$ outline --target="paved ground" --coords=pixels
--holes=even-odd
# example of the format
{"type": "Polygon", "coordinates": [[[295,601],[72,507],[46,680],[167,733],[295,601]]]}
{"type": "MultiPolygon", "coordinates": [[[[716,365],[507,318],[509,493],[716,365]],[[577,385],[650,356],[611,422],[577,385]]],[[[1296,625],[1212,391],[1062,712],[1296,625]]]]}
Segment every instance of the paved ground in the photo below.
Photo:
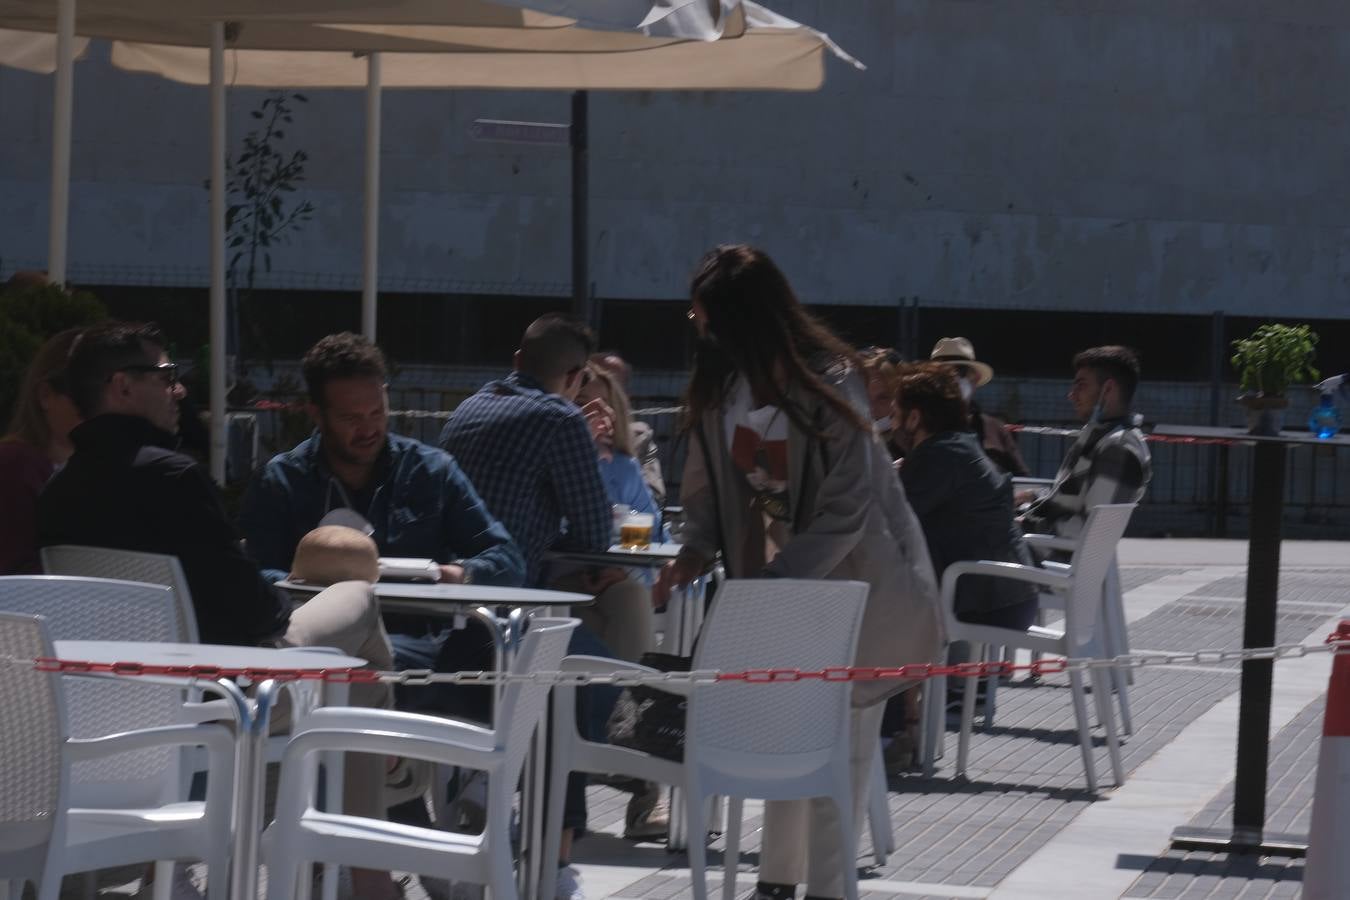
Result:
{"type": "MultiPolygon", "coordinates": [[[[1297,896],[1303,865],[1280,860],[1169,852],[1168,836],[1175,825],[1221,825],[1230,813],[1238,677],[1233,665],[1208,663],[1139,670],[1130,694],[1136,728],[1122,748],[1128,779],[1124,788],[1111,788],[1106,752],[1098,732],[1096,766],[1105,788],[1096,796],[1087,793],[1064,677],[999,689],[996,721],[974,734],[968,780],[953,780],[955,740],[934,779],[906,771],[890,779],[889,806],[899,849],[882,866],[874,866],[867,837],[860,846],[861,894],[868,900],[899,898],[1076,898],[1256,898],[1297,896]]],[[[1179,540],[1128,540],[1120,552],[1132,646],[1137,650],[1174,651],[1239,647],[1241,634],[1245,543],[1179,540]]],[[[1278,663],[1272,719],[1269,819],[1272,830],[1301,832],[1307,825],[1329,655],[1278,663]]],[[[686,856],[666,853],[662,845],[625,843],[619,836],[626,796],[603,786],[589,791],[593,833],[579,841],[574,854],[590,899],[681,900],[692,897],[686,856]]],[[[1350,544],[1286,542],[1281,587],[1279,641],[1319,643],[1339,616],[1350,615],[1350,544]]],[[[759,806],[748,803],[737,881],[739,898],[752,894],[759,839],[759,806]]],[[[712,843],[710,890],[720,890],[721,839],[712,843]]],[[[426,896],[414,882],[408,894],[416,900],[426,896]]]]}

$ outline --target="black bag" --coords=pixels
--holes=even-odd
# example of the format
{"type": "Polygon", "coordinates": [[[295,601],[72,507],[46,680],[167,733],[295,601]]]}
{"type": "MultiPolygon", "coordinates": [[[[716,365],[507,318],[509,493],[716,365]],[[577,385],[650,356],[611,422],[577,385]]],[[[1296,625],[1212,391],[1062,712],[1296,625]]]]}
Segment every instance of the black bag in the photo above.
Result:
{"type": "MultiPolygon", "coordinates": [[[[648,683],[625,688],[620,694],[607,723],[607,735],[611,744],[641,751],[662,758],[677,762],[683,762],[687,697],[662,690],[648,683]]],[[[693,660],[689,657],[648,651],[640,658],[640,664],[666,672],[689,672],[693,660]]]]}

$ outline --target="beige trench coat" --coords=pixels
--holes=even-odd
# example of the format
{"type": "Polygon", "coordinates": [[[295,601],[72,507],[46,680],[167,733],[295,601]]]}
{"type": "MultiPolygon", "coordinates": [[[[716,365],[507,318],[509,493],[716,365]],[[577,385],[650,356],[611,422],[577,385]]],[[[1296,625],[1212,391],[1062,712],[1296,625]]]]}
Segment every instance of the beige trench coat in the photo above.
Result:
{"type": "MultiPolygon", "coordinates": [[[[792,530],[776,522],[772,536],[780,550],[766,566],[764,519],[751,504],[751,493],[742,475],[735,470],[726,446],[721,410],[707,412],[692,432],[680,490],[686,519],[682,552],[705,564],[721,549],[729,578],[766,577],[861,580],[871,585],[855,664],[862,666],[889,666],[940,661],[945,645],[938,605],[938,590],[922,530],[879,438],[842,418],[818,396],[790,385],[788,393],[825,435],[824,441],[789,423],[789,496],[792,530]]],[[[862,378],[850,370],[838,369],[824,376],[867,421],[868,402],[862,378]]],[[[869,706],[911,685],[910,681],[856,682],[853,697],[854,706],[869,706]]]]}

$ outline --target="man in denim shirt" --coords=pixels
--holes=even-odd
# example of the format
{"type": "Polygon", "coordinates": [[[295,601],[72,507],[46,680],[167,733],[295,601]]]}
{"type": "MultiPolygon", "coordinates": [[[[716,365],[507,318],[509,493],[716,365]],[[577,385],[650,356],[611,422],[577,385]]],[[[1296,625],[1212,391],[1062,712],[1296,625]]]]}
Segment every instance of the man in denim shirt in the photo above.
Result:
{"type": "MultiPolygon", "coordinates": [[[[382,352],[362,336],[345,333],[324,337],[309,350],[302,363],[316,432],[290,451],[276,456],[252,479],[244,499],[240,523],[250,552],[271,581],[286,577],[299,539],[334,510],[349,509],[369,522],[381,555],[426,558],[437,562],[440,582],[519,586],[524,578],[524,558],[504,527],[493,517],[454,458],[440,449],[388,432],[387,372],[382,352]]],[[[455,670],[462,659],[477,658],[482,632],[451,631],[443,618],[392,616],[385,618],[398,667],[455,670]]],[[[398,706],[487,717],[487,691],[455,691],[439,686],[399,690],[398,706]]]]}

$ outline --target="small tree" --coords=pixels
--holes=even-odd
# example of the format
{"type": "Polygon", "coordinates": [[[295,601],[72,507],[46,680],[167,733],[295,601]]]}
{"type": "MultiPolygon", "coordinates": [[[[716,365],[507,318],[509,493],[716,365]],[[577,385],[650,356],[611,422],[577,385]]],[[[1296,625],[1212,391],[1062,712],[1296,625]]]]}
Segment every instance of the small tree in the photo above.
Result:
{"type": "MultiPolygon", "coordinates": [[[[293,196],[305,178],[304,170],[309,155],[303,150],[295,150],[287,154],[281,146],[286,137],[286,127],[293,123],[293,103],[307,103],[307,98],[301,93],[279,91],[268,95],[250,115],[260,125],[246,134],[238,157],[227,161],[228,178],[226,188],[228,199],[226,214],[227,245],[232,252],[228,265],[231,285],[239,291],[238,271],[242,266],[242,291],[237,293],[233,316],[247,324],[251,344],[266,353],[265,331],[259,327],[258,317],[244,314],[244,307],[251,302],[260,263],[264,272],[272,269],[272,247],[284,244],[295,231],[312,218],[314,207],[310,202],[293,196]]],[[[243,359],[242,348],[237,348],[238,356],[243,359]]]]}

